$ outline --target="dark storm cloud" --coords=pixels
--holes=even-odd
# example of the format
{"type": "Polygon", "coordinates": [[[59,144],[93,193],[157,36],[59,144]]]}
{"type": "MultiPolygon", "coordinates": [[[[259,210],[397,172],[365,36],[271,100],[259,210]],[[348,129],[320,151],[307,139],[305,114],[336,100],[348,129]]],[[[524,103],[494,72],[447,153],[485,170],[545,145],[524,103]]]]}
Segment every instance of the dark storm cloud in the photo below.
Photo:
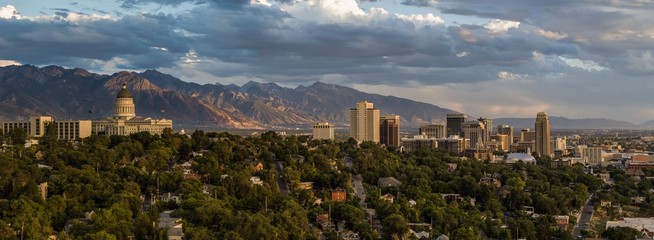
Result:
{"type": "Polygon", "coordinates": [[[0,19],[0,27],[3,33],[0,37],[0,55],[7,59],[13,59],[20,62],[35,64],[51,64],[60,62],[67,58],[72,59],[91,59],[107,61],[115,57],[124,57],[129,60],[127,64],[132,68],[143,68],[169,66],[174,62],[176,58],[186,52],[188,48],[181,37],[172,31],[175,20],[172,16],[164,15],[150,15],[128,16],[118,20],[85,20],[73,22],[66,20],[64,15],[54,17],[51,21],[10,20],[0,19]],[[167,48],[167,54],[161,54],[161,50],[152,47],[167,48]]]}
{"type": "Polygon", "coordinates": [[[273,75],[300,77],[319,76],[329,74],[338,74],[363,77],[376,73],[384,73],[366,81],[394,83],[399,79],[408,79],[431,84],[454,81],[483,81],[497,78],[497,67],[516,66],[529,63],[533,57],[532,52],[536,51],[546,54],[577,54],[573,44],[535,36],[525,31],[513,31],[505,36],[489,35],[488,29],[475,25],[450,27],[438,26],[417,29],[410,23],[397,19],[382,21],[369,25],[305,22],[298,24],[289,23],[297,20],[287,13],[267,8],[253,8],[246,11],[233,12],[217,9],[198,8],[191,12],[192,18],[184,18],[179,21],[179,26],[197,35],[192,44],[199,55],[217,59],[226,62],[247,65],[247,73],[241,69],[231,70],[207,70],[219,76],[251,75],[265,77],[273,75]],[[477,38],[476,42],[466,42],[458,33],[463,30],[470,31],[477,38]],[[492,67],[478,69],[494,72],[470,73],[470,67],[487,65],[492,67]],[[437,75],[433,75],[431,68],[438,68],[437,75]],[[469,55],[463,57],[456,55],[464,52],[469,55]],[[415,71],[402,71],[411,67],[415,71]],[[214,24],[201,24],[210,21],[214,24]]]}
{"type": "MultiPolygon", "coordinates": [[[[0,28],[5,34],[0,35],[0,56],[24,63],[37,64],[70,63],[73,67],[89,60],[111,61],[116,58],[125,59],[114,63],[118,68],[133,69],[157,68],[179,66],[187,53],[192,50],[196,53],[201,63],[197,64],[198,69],[220,77],[247,76],[271,80],[297,82],[299,78],[319,80],[323,75],[343,75],[343,81],[394,84],[404,79],[423,84],[436,84],[458,82],[479,82],[497,79],[497,72],[507,70],[532,76],[542,69],[532,68],[534,51],[545,55],[576,56],[579,52],[576,43],[567,39],[557,40],[535,35],[535,26],[522,24],[520,28],[492,34],[488,29],[477,25],[429,25],[421,27],[391,14],[370,20],[353,18],[348,22],[308,20],[301,19],[275,7],[251,5],[246,0],[216,1],[171,1],[129,0],[126,4],[141,4],[153,2],[169,5],[178,5],[183,2],[206,3],[180,15],[151,14],[125,15],[116,20],[101,20],[74,22],[66,21],[63,14],[59,20],[45,21],[15,20],[0,20],[0,28]],[[231,64],[238,67],[220,68],[213,64],[231,64]]],[[[645,65],[641,69],[650,69],[645,65]]]]}

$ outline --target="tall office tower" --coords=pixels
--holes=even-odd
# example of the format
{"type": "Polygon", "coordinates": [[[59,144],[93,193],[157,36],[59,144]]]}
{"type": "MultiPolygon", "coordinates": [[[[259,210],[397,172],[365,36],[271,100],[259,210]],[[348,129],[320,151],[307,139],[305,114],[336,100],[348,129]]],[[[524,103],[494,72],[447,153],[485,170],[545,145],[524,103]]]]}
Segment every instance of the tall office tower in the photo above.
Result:
{"type": "Polygon", "coordinates": [[[432,124],[428,125],[420,126],[419,131],[419,135],[425,135],[429,138],[445,138],[446,136],[445,129],[444,125],[440,124],[432,124]]]}
{"type": "Polygon", "coordinates": [[[487,131],[486,136],[491,136],[492,134],[492,129],[493,123],[492,119],[488,118],[481,118],[481,117],[477,120],[479,121],[483,123],[484,123],[486,130],[487,131]]]}
{"type": "Polygon", "coordinates": [[[314,124],[312,134],[313,132],[313,139],[320,140],[334,140],[334,126],[330,124],[327,122],[319,122],[319,123],[314,124]]]}
{"type": "Polygon", "coordinates": [[[366,101],[361,101],[356,104],[356,108],[350,110],[350,136],[360,142],[365,141],[370,141],[378,143],[380,139],[379,131],[380,110],[373,107],[373,103],[370,103],[366,101]]]}
{"type": "Polygon", "coordinates": [[[488,137],[486,128],[483,122],[478,121],[474,120],[475,121],[467,121],[462,124],[463,138],[470,140],[470,148],[481,149],[485,147],[485,143],[488,141],[488,137]]]}
{"type": "Polygon", "coordinates": [[[399,115],[388,115],[380,118],[380,129],[379,131],[380,135],[379,139],[380,143],[384,144],[388,146],[395,146],[400,147],[400,117],[399,115]]]}
{"type": "Polygon", "coordinates": [[[514,128],[509,125],[498,125],[497,128],[497,134],[507,135],[508,137],[508,143],[509,145],[513,143],[514,139],[513,129],[514,128]]]}
{"type": "Polygon", "coordinates": [[[535,151],[541,156],[548,156],[552,154],[552,151],[550,143],[550,125],[548,115],[544,112],[539,112],[536,119],[535,126],[535,151]]]}
{"type": "Polygon", "coordinates": [[[447,132],[446,130],[447,137],[454,135],[458,135],[461,136],[462,134],[462,125],[466,120],[468,115],[464,114],[447,114],[447,118],[446,122],[447,132]]]}

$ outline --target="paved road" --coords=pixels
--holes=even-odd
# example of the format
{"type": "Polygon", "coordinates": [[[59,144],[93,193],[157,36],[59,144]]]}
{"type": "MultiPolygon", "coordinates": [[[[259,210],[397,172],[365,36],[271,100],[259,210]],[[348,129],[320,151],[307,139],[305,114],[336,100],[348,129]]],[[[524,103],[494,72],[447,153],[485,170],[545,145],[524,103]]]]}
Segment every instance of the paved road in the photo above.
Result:
{"type": "Polygon", "coordinates": [[[589,228],[593,213],[594,209],[594,205],[586,205],[584,206],[583,206],[581,211],[582,211],[578,222],[575,226],[574,230],[573,231],[573,237],[577,237],[581,235],[581,230],[586,230],[589,228]]]}
{"type": "Polygon", "coordinates": [[[365,201],[366,197],[365,189],[364,188],[362,182],[362,177],[360,174],[352,177],[353,179],[354,190],[356,195],[360,198],[360,202],[359,203],[362,208],[367,208],[365,201]]]}
{"type": "Polygon", "coordinates": [[[280,192],[284,195],[288,195],[289,191],[287,182],[284,180],[283,173],[283,167],[280,161],[275,161],[275,168],[277,172],[278,176],[277,182],[280,189],[280,192]]]}

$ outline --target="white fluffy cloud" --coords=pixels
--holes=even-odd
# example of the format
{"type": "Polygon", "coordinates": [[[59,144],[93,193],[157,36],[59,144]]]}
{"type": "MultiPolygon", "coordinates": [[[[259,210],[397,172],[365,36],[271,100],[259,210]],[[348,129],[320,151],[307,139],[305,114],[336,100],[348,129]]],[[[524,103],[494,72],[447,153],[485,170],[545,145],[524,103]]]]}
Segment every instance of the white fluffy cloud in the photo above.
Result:
{"type": "Polygon", "coordinates": [[[7,6],[0,6],[0,19],[13,19],[11,18],[19,19],[21,18],[20,14],[19,14],[14,6],[10,5],[5,5],[7,6]]]}
{"type": "Polygon", "coordinates": [[[493,33],[501,33],[506,32],[510,29],[514,28],[518,28],[520,24],[520,22],[504,20],[496,19],[494,19],[486,24],[484,27],[493,33]]]}

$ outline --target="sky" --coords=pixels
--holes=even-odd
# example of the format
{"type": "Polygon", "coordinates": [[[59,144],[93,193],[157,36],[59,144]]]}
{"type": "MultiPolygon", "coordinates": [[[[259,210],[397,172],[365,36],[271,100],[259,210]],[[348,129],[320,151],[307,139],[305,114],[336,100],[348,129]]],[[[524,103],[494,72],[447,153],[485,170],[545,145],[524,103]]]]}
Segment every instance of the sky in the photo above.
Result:
{"type": "Polygon", "coordinates": [[[15,64],[57,65],[109,74],[119,71],[139,71],[155,69],[187,81],[205,84],[243,84],[249,81],[272,82],[289,87],[311,84],[316,81],[347,86],[366,92],[409,98],[477,116],[491,117],[535,117],[537,112],[546,111],[549,115],[573,118],[608,118],[639,123],[654,119],[654,60],[652,53],[654,46],[654,0],[291,0],[57,0],[0,0],[0,66],[15,64]]]}

